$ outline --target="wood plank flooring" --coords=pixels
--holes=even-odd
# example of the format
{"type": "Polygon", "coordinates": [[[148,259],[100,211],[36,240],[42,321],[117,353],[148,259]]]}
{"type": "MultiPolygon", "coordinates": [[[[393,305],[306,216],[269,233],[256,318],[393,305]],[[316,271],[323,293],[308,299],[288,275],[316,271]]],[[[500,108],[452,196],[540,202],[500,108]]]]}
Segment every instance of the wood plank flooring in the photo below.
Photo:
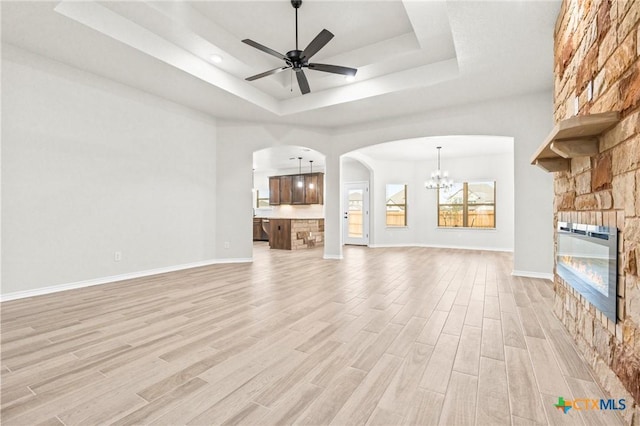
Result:
{"type": "Polygon", "coordinates": [[[511,277],[511,256],[506,253],[419,248],[387,248],[345,247],[343,261],[322,260],[322,248],[296,252],[269,250],[267,243],[255,243],[253,264],[216,265],[3,303],[1,307],[1,421],[3,425],[186,424],[255,425],[306,424],[374,425],[391,424],[499,425],[504,424],[622,424],[614,412],[559,412],[553,405],[558,398],[600,398],[603,394],[568,336],[551,311],[553,293],[548,281],[511,277]]]}

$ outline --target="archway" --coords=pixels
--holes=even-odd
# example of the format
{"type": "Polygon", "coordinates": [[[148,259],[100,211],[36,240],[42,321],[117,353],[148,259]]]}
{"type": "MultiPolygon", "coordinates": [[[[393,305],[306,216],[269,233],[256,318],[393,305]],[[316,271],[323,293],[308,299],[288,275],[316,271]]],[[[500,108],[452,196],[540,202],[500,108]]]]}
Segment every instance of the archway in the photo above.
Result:
{"type": "MultiPolygon", "coordinates": [[[[324,246],[324,185],[325,155],[308,147],[293,145],[282,145],[254,151],[253,156],[252,196],[253,200],[254,248],[268,246],[272,249],[294,250],[315,249],[324,246]]],[[[317,250],[320,258],[323,250],[317,250]]]]}
{"type": "Polygon", "coordinates": [[[369,247],[409,246],[425,246],[514,251],[514,141],[512,137],[466,135],[417,138],[386,142],[357,149],[342,156],[343,172],[342,183],[349,180],[349,167],[343,159],[353,159],[369,171],[370,207],[370,232],[369,247]],[[472,218],[462,224],[449,226],[441,221],[442,199],[437,191],[425,189],[424,183],[437,167],[436,146],[442,146],[443,169],[448,169],[456,182],[462,189],[463,183],[486,182],[495,189],[493,206],[465,206],[468,216],[474,216],[472,210],[493,209],[489,215],[495,220],[492,225],[480,227],[480,220],[472,218]]]}

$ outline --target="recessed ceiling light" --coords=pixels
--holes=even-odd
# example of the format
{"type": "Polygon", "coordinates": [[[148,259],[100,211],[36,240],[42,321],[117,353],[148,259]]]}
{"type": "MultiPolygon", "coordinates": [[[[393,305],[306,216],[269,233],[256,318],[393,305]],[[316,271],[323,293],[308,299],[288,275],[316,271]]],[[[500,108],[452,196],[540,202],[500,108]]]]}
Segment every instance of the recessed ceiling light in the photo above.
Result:
{"type": "Polygon", "coordinates": [[[355,81],[355,76],[345,76],[345,80],[348,82],[352,82],[355,81]]]}
{"type": "Polygon", "coordinates": [[[222,56],[221,56],[217,54],[212,54],[210,57],[211,62],[216,63],[221,63],[223,59],[222,56]]]}

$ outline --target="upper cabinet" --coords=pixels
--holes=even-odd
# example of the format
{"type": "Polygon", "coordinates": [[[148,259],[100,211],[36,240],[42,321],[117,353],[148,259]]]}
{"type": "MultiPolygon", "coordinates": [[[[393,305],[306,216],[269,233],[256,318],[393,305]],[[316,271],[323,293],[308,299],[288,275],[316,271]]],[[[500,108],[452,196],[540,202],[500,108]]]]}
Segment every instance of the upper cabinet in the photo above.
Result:
{"type": "Polygon", "coordinates": [[[278,205],[281,203],[280,192],[280,177],[269,177],[269,205],[278,205]]]}
{"type": "Polygon", "coordinates": [[[305,187],[304,183],[305,179],[304,175],[295,175],[291,177],[292,179],[292,200],[291,204],[305,204],[305,187]]]}
{"type": "Polygon", "coordinates": [[[292,176],[280,176],[274,178],[279,179],[280,183],[280,204],[292,204],[292,176]]]}
{"type": "Polygon", "coordinates": [[[269,184],[270,192],[269,205],[275,205],[292,204],[296,205],[315,204],[323,204],[323,187],[324,173],[308,173],[308,174],[277,176],[269,177],[269,184]]]}
{"type": "Polygon", "coordinates": [[[314,173],[312,174],[308,174],[304,176],[305,184],[305,204],[323,204],[323,173],[314,173]]]}

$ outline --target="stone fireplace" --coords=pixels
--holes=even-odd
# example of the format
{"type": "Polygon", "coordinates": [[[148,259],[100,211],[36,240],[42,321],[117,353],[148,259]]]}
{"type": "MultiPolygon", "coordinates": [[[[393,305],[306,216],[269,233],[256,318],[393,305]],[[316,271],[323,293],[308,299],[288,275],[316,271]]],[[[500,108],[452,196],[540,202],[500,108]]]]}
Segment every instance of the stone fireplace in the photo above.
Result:
{"type": "MultiPolygon", "coordinates": [[[[555,87],[554,91],[555,121],[559,123],[574,119],[588,119],[599,114],[615,114],[615,121],[591,134],[591,139],[584,141],[566,140],[558,147],[559,158],[543,158],[548,170],[554,172],[554,220],[557,238],[564,222],[619,230],[616,249],[618,261],[615,270],[615,314],[591,301],[567,282],[562,260],[556,259],[555,283],[555,313],[565,325],[605,391],[615,398],[628,398],[628,408],[622,413],[628,423],[640,424],[640,332],[640,283],[638,263],[640,259],[640,30],[640,1],[580,0],[564,0],[555,28],[555,87]],[[562,149],[575,155],[563,155],[562,149]]],[[[560,255],[564,249],[556,239],[555,254],[560,255]]]]}
{"type": "Polygon", "coordinates": [[[562,222],[558,222],[556,237],[556,273],[562,280],[576,290],[591,304],[613,322],[617,323],[617,229],[610,227],[562,222]]]}

